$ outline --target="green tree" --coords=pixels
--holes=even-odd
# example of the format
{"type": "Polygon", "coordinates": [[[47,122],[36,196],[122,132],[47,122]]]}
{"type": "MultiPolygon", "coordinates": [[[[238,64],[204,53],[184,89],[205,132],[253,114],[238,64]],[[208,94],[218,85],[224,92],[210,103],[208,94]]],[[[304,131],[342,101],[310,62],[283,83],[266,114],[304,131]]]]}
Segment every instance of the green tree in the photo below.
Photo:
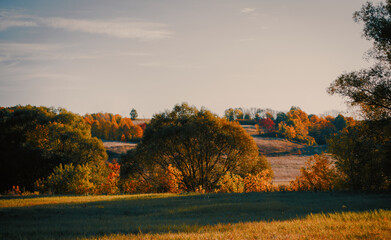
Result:
{"type": "Polygon", "coordinates": [[[347,127],[347,122],[344,116],[340,114],[334,119],[333,123],[335,127],[338,131],[340,131],[347,127]]]}
{"type": "Polygon", "coordinates": [[[61,163],[66,164],[71,163],[76,164],[99,164],[104,161],[107,157],[105,150],[101,141],[96,138],[91,138],[91,133],[90,126],[86,124],[83,118],[78,115],[69,112],[63,109],[54,109],[42,107],[24,106],[13,107],[0,109],[0,173],[3,179],[0,184],[0,191],[4,191],[11,188],[11,186],[16,185],[32,190],[35,180],[46,177],[51,173],[53,169],[61,163]]]}
{"type": "Polygon", "coordinates": [[[338,161],[336,164],[340,171],[346,174],[348,183],[351,188],[371,190],[387,189],[391,188],[391,105],[391,0],[387,0],[386,4],[382,3],[379,4],[367,3],[358,11],[354,13],[354,19],[355,21],[364,23],[364,28],[363,35],[369,40],[373,41],[373,47],[369,53],[377,62],[373,67],[359,71],[344,74],[337,78],[330,86],[328,90],[329,94],[338,94],[346,97],[351,105],[359,107],[365,120],[355,126],[347,128],[334,138],[330,140],[330,152],[334,154],[338,161]]]}
{"type": "Polygon", "coordinates": [[[221,177],[229,172],[243,176],[247,173],[256,173],[262,170],[265,159],[259,157],[257,146],[253,140],[238,123],[225,120],[218,117],[207,110],[203,109],[199,110],[184,103],[181,105],[176,105],[173,110],[163,113],[155,115],[146,129],[142,139],[135,152],[130,152],[123,160],[123,165],[122,170],[125,176],[137,173],[153,182],[153,178],[155,169],[161,169],[165,170],[170,165],[178,169],[181,174],[183,185],[190,191],[194,191],[201,186],[203,189],[210,190],[214,188],[221,177]]]}
{"type": "Polygon", "coordinates": [[[132,108],[131,113],[130,111],[130,116],[131,120],[133,120],[137,119],[138,115],[137,111],[135,110],[137,109],[132,108]]]}
{"type": "Polygon", "coordinates": [[[347,185],[352,189],[361,189],[373,191],[391,189],[391,125],[390,121],[384,120],[373,122],[363,122],[353,127],[349,127],[328,141],[329,150],[337,160],[336,165],[339,171],[346,175],[347,185]]]}
{"type": "Polygon", "coordinates": [[[348,102],[352,105],[359,106],[364,114],[366,118],[375,120],[391,117],[391,0],[387,0],[385,4],[381,3],[377,5],[368,2],[363,6],[361,10],[354,13],[354,20],[358,22],[364,22],[364,30],[363,35],[369,40],[373,41],[373,47],[368,55],[378,60],[378,61],[373,67],[359,71],[343,74],[334,81],[330,86],[328,90],[329,94],[339,94],[348,98],[348,102]]]}

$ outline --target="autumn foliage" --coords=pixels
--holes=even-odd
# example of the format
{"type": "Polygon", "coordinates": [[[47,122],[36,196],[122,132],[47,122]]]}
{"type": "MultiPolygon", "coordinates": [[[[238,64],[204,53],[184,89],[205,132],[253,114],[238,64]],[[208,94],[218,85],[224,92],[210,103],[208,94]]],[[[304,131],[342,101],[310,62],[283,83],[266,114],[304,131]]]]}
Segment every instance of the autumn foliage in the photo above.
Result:
{"type": "Polygon", "coordinates": [[[274,130],[275,125],[274,121],[270,118],[263,118],[265,119],[260,119],[259,122],[259,127],[261,128],[266,132],[264,133],[269,133],[274,131],[275,129],[274,130]]]}
{"type": "Polygon", "coordinates": [[[134,125],[130,118],[122,117],[116,113],[116,115],[109,113],[96,113],[92,114],[86,114],[84,117],[85,122],[91,126],[91,132],[92,136],[102,139],[116,141],[137,141],[142,137],[145,126],[134,125]]]}
{"type": "Polygon", "coordinates": [[[108,194],[114,194],[119,193],[120,188],[119,190],[120,170],[120,166],[115,160],[111,163],[108,163],[109,174],[108,175],[105,182],[103,183],[101,183],[101,188],[97,190],[99,191],[97,192],[108,194]]]}
{"type": "Polygon", "coordinates": [[[291,190],[296,191],[325,191],[333,189],[338,179],[338,175],[336,169],[330,160],[330,158],[325,155],[315,155],[309,158],[305,164],[305,167],[300,168],[300,175],[293,181],[291,181],[290,186],[291,190]]]}
{"type": "Polygon", "coordinates": [[[245,192],[267,192],[272,190],[273,189],[272,182],[272,174],[271,170],[267,169],[253,175],[249,174],[243,179],[245,192]]]}

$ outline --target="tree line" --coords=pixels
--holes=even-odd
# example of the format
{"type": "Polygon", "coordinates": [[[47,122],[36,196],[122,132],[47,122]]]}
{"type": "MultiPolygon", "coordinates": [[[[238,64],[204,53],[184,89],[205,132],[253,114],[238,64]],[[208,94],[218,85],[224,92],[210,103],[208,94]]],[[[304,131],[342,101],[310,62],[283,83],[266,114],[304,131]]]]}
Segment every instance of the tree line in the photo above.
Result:
{"type": "MultiPolygon", "coordinates": [[[[93,137],[95,137],[106,140],[127,142],[130,141],[138,141],[142,136],[145,129],[146,125],[145,123],[138,125],[134,125],[131,118],[123,117],[119,114],[105,113],[94,113],[84,115],[84,119],[87,124],[91,126],[91,133],[93,137]]],[[[134,118],[137,114],[133,108],[131,114],[134,118]]]]}
{"type": "Polygon", "coordinates": [[[346,117],[340,114],[336,117],[328,116],[320,117],[313,114],[309,115],[298,107],[292,106],[289,112],[280,112],[269,109],[252,108],[252,112],[243,108],[230,108],[225,111],[225,119],[232,121],[237,121],[241,123],[251,123],[251,122],[242,120],[253,120],[252,124],[255,124],[257,130],[260,136],[285,138],[291,140],[302,142],[311,145],[317,144],[322,145],[326,144],[327,140],[335,134],[341,131],[347,127],[356,125],[358,122],[351,117],[346,117]],[[251,115],[248,119],[243,118],[243,111],[255,113],[251,115]],[[251,118],[251,116],[255,116],[255,118],[251,118]]]}

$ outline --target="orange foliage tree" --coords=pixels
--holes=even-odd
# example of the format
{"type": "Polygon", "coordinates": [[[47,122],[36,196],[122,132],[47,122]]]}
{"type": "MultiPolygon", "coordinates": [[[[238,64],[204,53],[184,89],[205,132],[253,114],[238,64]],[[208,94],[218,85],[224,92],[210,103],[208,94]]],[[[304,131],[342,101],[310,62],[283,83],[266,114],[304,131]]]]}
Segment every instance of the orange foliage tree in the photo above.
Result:
{"type": "Polygon", "coordinates": [[[297,177],[294,181],[291,181],[290,186],[292,190],[297,191],[324,191],[333,189],[337,180],[338,175],[336,170],[329,158],[325,155],[315,155],[311,157],[306,161],[305,166],[300,169],[301,175],[297,177]]]}
{"type": "Polygon", "coordinates": [[[115,160],[111,163],[108,163],[108,167],[110,170],[108,175],[106,179],[106,182],[101,184],[101,189],[98,191],[101,193],[111,194],[115,194],[119,192],[119,188],[120,170],[120,166],[115,160]]]}
{"type": "Polygon", "coordinates": [[[176,168],[169,164],[167,168],[164,172],[164,174],[161,178],[161,182],[166,192],[175,193],[180,193],[183,189],[184,191],[185,187],[182,183],[183,177],[182,173],[176,168]]]}
{"type": "Polygon", "coordinates": [[[255,175],[249,174],[244,178],[244,186],[245,192],[265,192],[270,191],[273,189],[272,182],[272,174],[271,170],[267,169],[262,171],[255,175]]]}
{"type": "Polygon", "coordinates": [[[143,134],[143,129],[139,126],[135,126],[130,118],[122,117],[116,113],[116,115],[109,113],[95,113],[93,114],[86,114],[84,117],[85,122],[91,126],[91,132],[92,136],[107,140],[118,141],[132,141],[137,140],[141,138],[143,134]]]}

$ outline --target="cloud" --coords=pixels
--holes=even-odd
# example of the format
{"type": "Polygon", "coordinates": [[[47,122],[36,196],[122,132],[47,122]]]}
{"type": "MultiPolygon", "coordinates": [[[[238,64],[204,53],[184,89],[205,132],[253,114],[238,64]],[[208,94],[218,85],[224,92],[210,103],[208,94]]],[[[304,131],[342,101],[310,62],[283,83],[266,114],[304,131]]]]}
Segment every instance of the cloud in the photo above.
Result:
{"type": "Polygon", "coordinates": [[[87,60],[102,59],[124,57],[124,58],[131,57],[147,57],[152,55],[148,53],[138,52],[134,52],[118,50],[91,51],[85,50],[75,49],[71,46],[56,44],[37,44],[4,42],[0,42],[0,69],[9,68],[19,64],[24,61],[42,61],[65,60],[65,61],[72,60],[87,60]]]}
{"type": "Polygon", "coordinates": [[[6,30],[6,29],[14,27],[36,27],[37,25],[36,23],[27,18],[23,15],[16,14],[12,12],[6,11],[0,11],[0,31],[6,30]]]}
{"type": "Polygon", "coordinates": [[[255,12],[256,9],[252,8],[242,8],[240,11],[241,13],[245,13],[246,14],[255,12]]]}
{"type": "Polygon", "coordinates": [[[3,31],[9,28],[18,27],[46,27],[56,29],[61,29],[73,32],[81,32],[85,33],[105,35],[118,38],[145,40],[156,40],[169,38],[173,35],[171,31],[167,30],[167,25],[163,24],[143,21],[136,21],[125,18],[118,18],[106,20],[92,19],[75,19],[55,17],[56,18],[47,18],[29,15],[21,15],[13,12],[5,11],[0,11],[0,31],[3,31]]]}
{"type": "Polygon", "coordinates": [[[39,44],[17,43],[8,43],[0,42],[0,68],[8,68],[17,65],[22,61],[31,60],[49,60],[54,58],[54,54],[55,50],[59,49],[61,46],[50,44],[39,44]]]}
{"type": "Polygon", "coordinates": [[[163,24],[144,22],[139,22],[131,21],[128,19],[116,19],[104,21],[100,20],[84,20],[76,19],[54,18],[40,18],[40,24],[49,27],[57,29],[62,29],[70,31],[82,32],[86,33],[106,35],[119,38],[124,38],[144,40],[153,40],[169,38],[173,35],[171,32],[165,29],[167,27],[163,24]]]}
{"type": "Polygon", "coordinates": [[[0,31],[13,27],[33,27],[37,26],[37,24],[33,22],[29,21],[20,21],[12,20],[8,20],[6,21],[0,21],[0,31]]]}

